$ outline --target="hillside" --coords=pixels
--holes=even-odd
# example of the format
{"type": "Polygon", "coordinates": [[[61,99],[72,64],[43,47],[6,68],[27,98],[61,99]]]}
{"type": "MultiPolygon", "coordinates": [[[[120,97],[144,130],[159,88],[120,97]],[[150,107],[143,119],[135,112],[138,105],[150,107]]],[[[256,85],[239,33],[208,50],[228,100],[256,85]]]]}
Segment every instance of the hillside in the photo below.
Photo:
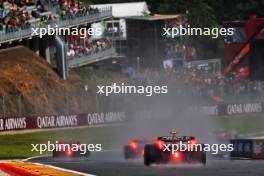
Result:
{"type": "Polygon", "coordinates": [[[84,92],[82,82],[77,78],[65,81],[61,79],[48,63],[42,58],[28,48],[21,46],[0,50],[0,115],[10,116],[17,115],[55,114],[60,113],[78,113],[84,111],[90,111],[94,110],[92,101],[90,97],[94,97],[91,91],[84,92]]]}

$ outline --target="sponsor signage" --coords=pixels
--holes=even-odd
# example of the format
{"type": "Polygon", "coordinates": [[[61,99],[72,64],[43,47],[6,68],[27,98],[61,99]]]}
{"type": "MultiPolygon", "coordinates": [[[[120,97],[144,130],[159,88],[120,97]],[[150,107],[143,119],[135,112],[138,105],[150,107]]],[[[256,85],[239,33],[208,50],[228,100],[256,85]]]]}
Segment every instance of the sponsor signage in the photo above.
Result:
{"type": "MultiPolygon", "coordinates": [[[[81,114],[69,115],[55,115],[33,116],[10,117],[2,118],[0,116],[0,131],[24,130],[29,129],[36,129],[59,128],[71,127],[86,126],[91,126],[108,124],[113,123],[123,122],[127,120],[127,113],[123,112],[98,112],[94,113],[81,114]]],[[[238,103],[234,104],[223,104],[212,106],[190,107],[189,110],[194,112],[198,112],[207,115],[232,115],[250,113],[258,113],[263,112],[264,107],[263,103],[238,103]]],[[[139,120],[143,117],[141,116],[138,120],[139,120]]]]}
{"type": "Polygon", "coordinates": [[[26,129],[27,127],[26,117],[20,117],[16,118],[0,118],[0,131],[10,130],[19,129],[26,129]]]}
{"type": "Polygon", "coordinates": [[[197,110],[201,113],[207,115],[218,115],[218,110],[219,112],[218,107],[219,106],[202,106],[197,110]]]}
{"type": "Polygon", "coordinates": [[[261,103],[243,103],[239,104],[240,103],[236,104],[224,104],[218,105],[219,115],[233,115],[249,113],[258,113],[263,112],[263,104],[261,103]]]}
{"type": "Polygon", "coordinates": [[[91,113],[87,114],[87,125],[94,125],[105,124],[118,122],[122,122],[126,120],[126,117],[124,112],[108,112],[106,113],[91,113]]]}
{"type": "Polygon", "coordinates": [[[203,114],[208,115],[234,115],[250,113],[259,113],[264,112],[263,110],[264,108],[264,104],[262,103],[236,103],[232,104],[221,104],[213,106],[204,106],[194,109],[197,111],[203,114]]]}
{"type": "Polygon", "coordinates": [[[0,118],[0,132],[3,131],[21,130],[34,129],[40,129],[59,128],[70,127],[87,126],[91,126],[107,124],[114,123],[122,122],[126,120],[126,114],[123,112],[103,112],[99,113],[90,113],[86,114],[70,115],[54,115],[36,116],[14,117],[12,117],[0,118]]]}
{"type": "Polygon", "coordinates": [[[59,116],[38,116],[36,120],[37,120],[37,127],[41,129],[42,128],[50,128],[63,127],[74,126],[78,126],[78,122],[77,115],[61,115],[59,116]]]}

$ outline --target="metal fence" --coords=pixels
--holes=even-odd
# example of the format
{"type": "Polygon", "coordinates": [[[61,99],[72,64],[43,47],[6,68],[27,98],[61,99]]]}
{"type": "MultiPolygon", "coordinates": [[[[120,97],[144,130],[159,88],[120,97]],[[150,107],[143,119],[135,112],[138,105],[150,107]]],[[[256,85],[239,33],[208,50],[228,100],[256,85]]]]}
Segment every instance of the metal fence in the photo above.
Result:
{"type": "Polygon", "coordinates": [[[90,23],[107,18],[111,17],[112,15],[112,8],[110,7],[107,7],[99,9],[99,13],[91,14],[87,16],[83,16],[72,18],[54,20],[47,24],[42,26],[39,25],[38,22],[31,23],[30,28],[22,29],[12,32],[7,32],[9,33],[4,32],[0,33],[0,44],[10,42],[17,40],[21,40],[24,38],[28,38],[32,37],[36,35],[32,30],[31,28],[44,28],[48,29],[48,27],[53,28],[57,27],[58,28],[69,28],[71,27],[80,25],[90,23]]]}
{"type": "Polygon", "coordinates": [[[116,51],[115,48],[111,47],[110,48],[106,48],[101,51],[97,51],[99,52],[93,54],[80,56],[81,57],[76,56],[72,58],[68,58],[67,63],[68,61],[68,67],[72,68],[77,67],[79,67],[83,65],[91,63],[102,60],[110,58],[116,55],[116,51]]]}

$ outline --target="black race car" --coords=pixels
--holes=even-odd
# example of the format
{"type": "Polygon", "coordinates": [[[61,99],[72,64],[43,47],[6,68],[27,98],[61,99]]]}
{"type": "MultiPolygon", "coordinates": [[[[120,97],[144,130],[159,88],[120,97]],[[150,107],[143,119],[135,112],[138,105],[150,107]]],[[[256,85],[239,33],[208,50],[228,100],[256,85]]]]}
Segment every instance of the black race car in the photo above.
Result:
{"type": "Polygon", "coordinates": [[[130,144],[125,145],[124,148],[124,157],[127,161],[127,159],[131,159],[142,158],[144,153],[144,147],[147,142],[147,140],[143,139],[139,140],[137,139],[133,139],[128,143],[130,144]]]}
{"type": "Polygon", "coordinates": [[[90,151],[85,148],[87,150],[82,149],[81,146],[80,142],[60,142],[56,144],[54,149],[52,153],[52,157],[55,158],[88,158],[90,155],[90,151]]]}
{"type": "Polygon", "coordinates": [[[156,141],[154,143],[150,144],[146,144],[144,148],[144,163],[147,167],[148,166],[152,164],[167,163],[202,163],[204,166],[206,163],[206,152],[202,150],[204,148],[203,144],[199,144],[193,136],[178,136],[172,135],[174,136],[164,136],[158,137],[156,141]],[[188,149],[182,150],[176,150],[178,151],[173,150],[178,144],[178,147],[180,143],[189,146],[188,149]],[[199,150],[196,149],[197,145],[199,149],[199,150]]]}

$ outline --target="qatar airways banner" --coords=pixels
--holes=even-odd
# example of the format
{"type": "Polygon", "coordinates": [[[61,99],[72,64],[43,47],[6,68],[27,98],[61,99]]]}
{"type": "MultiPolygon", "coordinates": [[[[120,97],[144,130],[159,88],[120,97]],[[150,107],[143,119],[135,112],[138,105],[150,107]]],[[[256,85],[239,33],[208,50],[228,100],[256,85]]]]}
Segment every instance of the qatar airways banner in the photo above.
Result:
{"type": "MultiPolygon", "coordinates": [[[[54,115],[32,116],[12,117],[0,118],[0,132],[9,131],[22,130],[41,129],[64,128],[72,127],[104,125],[116,123],[121,123],[129,120],[127,117],[127,113],[123,112],[96,112],[98,113],[93,113],[70,115],[54,115]]],[[[214,116],[223,115],[234,115],[250,113],[259,113],[264,112],[264,103],[236,103],[232,104],[223,104],[210,106],[190,107],[188,111],[198,112],[202,114],[214,116]]]]}
{"type": "Polygon", "coordinates": [[[122,122],[126,120],[126,117],[125,112],[102,112],[100,113],[90,113],[86,114],[70,115],[59,115],[37,116],[14,117],[12,117],[0,118],[0,132],[3,131],[24,130],[35,129],[39,129],[62,128],[69,127],[90,126],[103,125],[107,124],[116,123],[122,122]]]}
{"type": "Polygon", "coordinates": [[[235,103],[233,104],[224,104],[218,105],[218,115],[234,115],[250,113],[257,113],[264,112],[263,110],[264,104],[262,103],[235,103]]]}
{"type": "Polygon", "coordinates": [[[236,115],[250,113],[259,113],[264,112],[264,103],[232,103],[228,104],[223,104],[207,106],[191,107],[190,110],[191,111],[200,113],[206,115],[213,115],[211,116],[218,115],[236,115]]]}

